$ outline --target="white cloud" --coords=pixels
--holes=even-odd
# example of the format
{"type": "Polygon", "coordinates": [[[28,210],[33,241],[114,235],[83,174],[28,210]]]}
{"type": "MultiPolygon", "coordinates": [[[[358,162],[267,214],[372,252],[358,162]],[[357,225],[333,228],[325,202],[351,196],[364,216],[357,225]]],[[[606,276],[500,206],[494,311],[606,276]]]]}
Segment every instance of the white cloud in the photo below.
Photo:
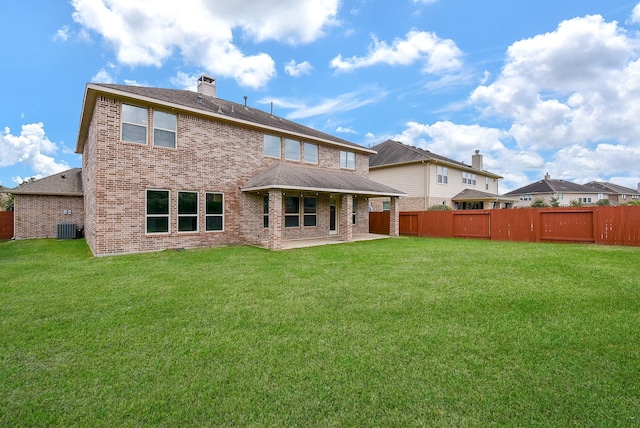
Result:
{"type": "Polygon", "coordinates": [[[630,20],[631,23],[640,23],[640,3],[636,5],[632,11],[632,14],[630,20]]]}
{"type": "Polygon", "coordinates": [[[309,105],[304,102],[285,99],[278,99],[260,100],[259,103],[265,104],[271,102],[280,107],[294,110],[285,116],[290,120],[302,119],[322,115],[339,113],[353,110],[368,105],[376,103],[386,97],[387,93],[379,88],[366,88],[361,90],[342,94],[334,98],[330,98],[321,100],[315,105],[309,105]]]}
{"type": "Polygon", "coordinates": [[[306,74],[310,74],[313,68],[309,62],[305,61],[298,63],[294,60],[290,60],[285,66],[285,72],[289,75],[293,77],[298,77],[306,74]]]}
{"type": "Polygon", "coordinates": [[[142,0],[72,0],[74,21],[105,39],[114,49],[119,63],[126,65],[159,66],[179,51],[184,60],[217,76],[234,78],[240,85],[256,88],[263,86],[275,75],[275,63],[267,53],[246,54],[234,43],[233,30],[241,30],[247,36],[259,42],[270,40],[292,44],[312,42],[323,35],[326,27],[334,24],[339,0],[264,0],[259,2],[244,0],[229,2],[225,0],[185,0],[181,2],[142,0]]]}
{"type": "Polygon", "coordinates": [[[56,34],[53,36],[53,40],[56,41],[58,40],[67,41],[69,37],[69,27],[66,25],[57,30],[56,34]]]}
{"type": "Polygon", "coordinates": [[[109,62],[106,66],[102,68],[92,77],[91,81],[95,83],[105,83],[107,84],[116,83],[116,80],[113,74],[119,74],[120,68],[113,63],[109,62]]]}
{"type": "Polygon", "coordinates": [[[353,134],[357,134],[356,130],[355,132],[351,127],[344,127],[340,126],[336,128],[335,132],[340,133],[353,134]]]}
{"type": "Polygon", "coordinates": [[[429,4],[433,4],[437,2],[439,0],[413,0],[413,3],[429,4]]]}
{"type": "Polygon", "coordinates": [[[13,135],[8,127],[5,127],[3,134],[0,134],[0,166],[11,166],[20,163],[27,165],[37,174],[47,176],[70,168],[66,162],[57,162],[51,155],[55,153],[58,149],[57,145],[51,141],[46,137],[43,123],[23,124],[20,135],[13,135]]]}
{"type": "Polygon", "coordinates": [[[601,16],[595,15],[563,21],[555,31],[517,42],[509,47],[507,61],[501,73],[493,83],[477,87],[471,96],[471,102],[481,106],[486,115],[493,115],[514,121],[510,132],[521,146],[548,149],[563,147],[569,142],[583,143],[611,139],[628,142],[640,140],[640,122],[636,119],[640,113],[640,106],[637,102],[640,92],[640,62],[637,58],[640,46],[639,39],[630,38],[615,22],[607,23],[601,16]]]}
{"type": "Polygon", "coordinates": [[[433,33],[413,30],[407,34],[405,39],[395,39],[391,45],[372,36],[373,42],[369,47],[367,55],[362,57],[354,56],[350,58],[343,59],[342,55],[338,55],[331,62],[331,66],[338,71],[349,72],[359,68],[368,67],[378,64],[386,64],[394,66],[407,66],[419,61],[424,61],[423,72],[432,74],[450,71],[458,69],[462,66],[462,52],[451,39],[441,39],[433,33]]]}

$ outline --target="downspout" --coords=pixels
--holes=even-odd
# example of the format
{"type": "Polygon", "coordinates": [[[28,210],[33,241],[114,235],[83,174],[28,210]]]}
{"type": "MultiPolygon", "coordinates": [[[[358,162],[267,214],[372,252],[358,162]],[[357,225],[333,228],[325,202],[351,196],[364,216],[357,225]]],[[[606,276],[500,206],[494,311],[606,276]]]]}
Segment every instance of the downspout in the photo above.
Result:
{"type": "Polygon", "coordinates": [[[424,188],[423,192],[424,196],[424,211],[427,211],[427,204],[428,186],[429,180],[428,182],[429,176],[429,172],[428,164],[423,160],[421,161],[425,168],[424,175],[424,188]]]}

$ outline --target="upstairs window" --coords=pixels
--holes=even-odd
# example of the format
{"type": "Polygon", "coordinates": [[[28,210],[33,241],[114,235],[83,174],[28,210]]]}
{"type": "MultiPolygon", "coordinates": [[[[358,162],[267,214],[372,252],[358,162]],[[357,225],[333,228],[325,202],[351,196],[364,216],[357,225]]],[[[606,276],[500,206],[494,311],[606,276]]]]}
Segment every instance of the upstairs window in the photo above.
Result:
{"type": "Polygon", "coordinates": [[[485,189],[488,190],[489,190],[489,178],[487,177],[485,177],[485,189]]]}
{"type": "Polygon", "coordinates": [[[121,140],[123,141],[141,144],[147,144],[147,126],[148,120],[147,109],[126,104],[122,104],[122,113],[121,140]]]}
{"type": "Polygon", "coordinates": [[[194,232],[198,231],[198,192],[178,192],[178,232],[194,232]]]}
{"type": "Polygon", "coordinates": [[[265,133],[264,138],[264,155],[267,156],[279,158],[281,157],[281,141],[280,137],[271,135],[266,135],[265,133]]]}
{"type": "Polygon", "coordinates": [[[296,161],[300,161],[300,149],[301,143],[295,140],[285,139],[285,159],[290,160],[296,161]]]}
{"type": "Polygon", "coordinates": [[[154,146],[174,148],[176,147],[176,140],[177,120],[176,115],[159,111],[154,111],[153,114],[154,138],[153,142],[154,146]]]}
{"type": "Polygon", "coordinates": [[[220,231],[224,230],[224,202],[222,193],[206,193],[206,231],[220,231]]]}
{"type": "Polygon", "coordinates": [[[304,154],[304,162],[316,164],[318,163],[318,145],[310,143],[305,142],[303,146],[304,154]]]}
{"type": "Polygon", "coordinates": [[[147,190],[146,201],[146,233],[150,234],[155,233],[169,233],[169,190],[147,190]]]}
{"type": "Polygon", "coordinates": [[[448,182],[448,168],[439,166],[437,168],[437,182],[443,184],[447,184],[448,182]]]}
{"type": "Polygon", "coordinates": [[[342,168],[351,169],[355,169],[355,152],[341,151],[340,154],[340,167],[342,168]]]}

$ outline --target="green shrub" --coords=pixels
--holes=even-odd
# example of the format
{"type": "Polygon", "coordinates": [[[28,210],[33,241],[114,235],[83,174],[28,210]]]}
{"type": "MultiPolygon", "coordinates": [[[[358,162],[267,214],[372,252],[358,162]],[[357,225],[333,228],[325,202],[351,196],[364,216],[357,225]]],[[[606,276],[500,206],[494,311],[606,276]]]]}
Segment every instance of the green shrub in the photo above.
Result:
{"type": "Polygon", "coordinates": [[[430,206],[428,210],[431,211],[447,211],[452,209],[447,205],[439,204],[435,205],[430,206]]]}

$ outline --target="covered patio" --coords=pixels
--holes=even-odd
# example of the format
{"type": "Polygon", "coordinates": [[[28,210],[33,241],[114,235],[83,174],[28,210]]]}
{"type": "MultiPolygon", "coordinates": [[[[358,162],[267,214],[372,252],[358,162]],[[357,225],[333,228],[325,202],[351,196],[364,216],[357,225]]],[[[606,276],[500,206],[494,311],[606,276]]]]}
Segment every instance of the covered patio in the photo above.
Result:
{"type": "Polygon", "coordinates": [[[379,235],[368,234],[368,212],[369,198],[385,196],[391,199],[391,227],[389,236],[399,236],[399,214],[397,200],[403,193],[353,172],[278,162],[249,180],[241,189],[245,194],[260,196],[264,201],[264,239],[255,244],[274,250],[278,250],[369,239],[379,239],[379,235]]]}

